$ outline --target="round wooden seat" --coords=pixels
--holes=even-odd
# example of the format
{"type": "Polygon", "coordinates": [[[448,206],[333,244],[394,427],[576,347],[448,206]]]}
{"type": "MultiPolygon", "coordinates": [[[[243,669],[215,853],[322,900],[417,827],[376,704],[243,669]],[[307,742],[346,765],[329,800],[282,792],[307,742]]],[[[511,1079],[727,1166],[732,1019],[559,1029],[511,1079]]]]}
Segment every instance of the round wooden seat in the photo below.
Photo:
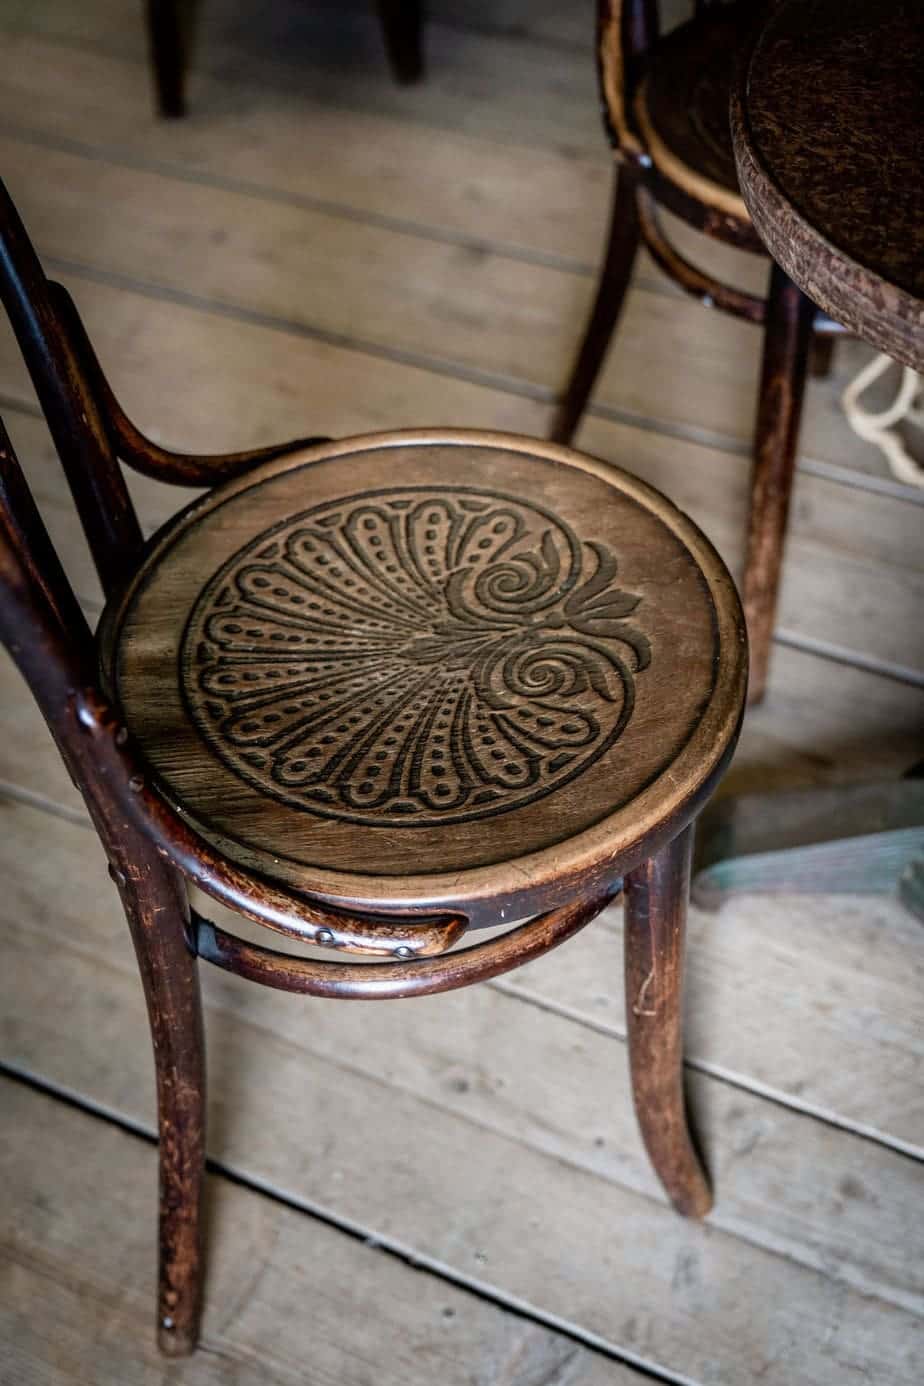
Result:
{"type": "Polygon", "coordinates": [[[736,58],[753,17],[748,15],[748,6],[712,6],[659,41],[649,56],[644,77],[636,96],[635,113],[648,152],[659,173],[689,195],[747,224],[750,218],[739,190],[729,126],[728,109],[736,58]]]}
{"type": "Polygon", "coordinates": [[[733,746],[745,692],[746,648],[738,599],[728,573],[699,530],[657,492],[610,466],[558,447],[506,435],[443,432],[376,435],[313,447],[268,464],[194,502],[156,537],[140,570],[103,622],[104,677],[165,798],[231,861],[321,898],[378,908],[462,904],[474,923],[508,921],[567,898],[577,879],[597,883],[632,866],[689,819],[712,786],[733,746]]]}

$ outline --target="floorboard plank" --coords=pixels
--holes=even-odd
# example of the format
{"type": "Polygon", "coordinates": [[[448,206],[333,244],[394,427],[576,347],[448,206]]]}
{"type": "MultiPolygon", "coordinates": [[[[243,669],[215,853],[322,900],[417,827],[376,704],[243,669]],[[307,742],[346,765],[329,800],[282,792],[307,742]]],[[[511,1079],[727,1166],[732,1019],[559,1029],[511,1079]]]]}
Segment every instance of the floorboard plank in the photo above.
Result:
{"type": "MultiPolygon", "coordinates": [[[[209,296],[394,353],[404,352],[437,368],[475,373],[549,400],[562,386],[584,322],[593,287],[592,274],[523,262],[491,243],[491,217],[479,215],[480,242],[459,244],[452,236],[422,240],[413,229],[355,219],[334,207],[275,201],[253,189],[240,191],[111,162],[67,151],[81,125],[109,133],[116,123],[123,141],[132,124],[102,72],[94,83],[78,71],[72,84],[55,83],[40,109],[44,120],[65,130],[64,148],[56,149],[8,138],[3,141],[5,176],[23,195],[24,211],[44,253],[99,264],[139,279],[209,296]],[[107,104],[93,124],[82,110],[54,112],[70,91],[105,91],[107,104]]],[[[594,395],[594,408],[728,443],[745,452],[750,444],[761,337],[753,328],[663,290],[667,281],[645,266],[628,301],[623,326],[594,395]]],[[[860,343],[842,343],[833,379],[810,387],[801,445],[804,457],[839,469],[888,476],[882,457],[850,432],[837,402],[840,390],[869,353],[860,343]]],[[[294,169],[285,168],[286,140],[244,138],[208,151],[208,168],[237,167],[247,150],[264,182],[317,186],[304,147],[304,130],[318,122],[288,114],[299,152],[294,169]]],[[[430,133],[442,172],[414,167],[414,185],[436,199],[444,181],[457,188],[457,172],[440,130],[430,133]]],[[[201,134],[186,140],[175,126],[153,126],[145,109],[134,116],[145,140],[158,132],[175,163],[190,148],[204,158],[201,134]]],[[[409,209],[409,199],[382,174],[355,172],[344,185],[344,196],[364,196],[379,181],[388,188],[388,206],[409,209]]],[[[727,276],[732,263],[722,248],[680,231],[680,244],[727,276]]],[[[588,271],[596,263],[605,213],[571,191],[571,220],[598,225],[588,271]]],[[[356,112],[335,111],[343,127],[327,139],[351,151],[369,142],[349,124],[356,112]]],[[[522,174],[518,152],[509,151],[511,178],[500,206],[524,209],[514,178],[522,174]]],[[[14,116],[22,107],[22,94],[7,82],[0,95],[14,116]]],[[[532,208],[530,226],[554,224],[555,208],[532,208]]],[[[435,208],[419,208],[425,226],[440,220],[435,208]]],[[[753,257],[736,257],[751,262],[758,287],[766,272],[753,257]]],[[[345,170],[316,151],[317,165],[345,170]]],[[[228,141],[226,121],[216,131],[228,141]]],[[[559,172],[545,180],[560,187],[559,172]]],[[[137,102],[136,73],[130,86],[137,102]]]]}
{"type": "MultiPolygon", "coordinates": [[[[151,435],[196,450],[234,448],[317,431],[336,435],[445,420],[535,434],[542,427],[540,406],[504,393],[322,343],[65,275],[76,295],[100,354],[129,410],[151,435]]],[[[921,508],[886,495],[863,494],[861,526],[853,493],[826,479],[804,474],[798,479],[778,617],[785,638],[827,644],[920,681],[924,672],[924,634],[918,616],[924,597],[924,562],[919,541],[921,508]]],[[[748,471],[743,459],[640,429],[594,420],[586,441],[588,451],[617,462],[667,493],[705,529],[735,574],[740,571],[747,512],[748,471]]],[[[32,390],[8,330],[0,334],[0,394],[28,403],[32,390]]]]}
{"type": "Polygon", "coordinates": [[[7,1079],[0,1079],[5,1130],[0,1166],[5,1195],[0,1212],[0,1377],[11,1386],[85,1386],[88,1382],[148,1386],[167,1381],[202,1386],[234,1381],[235,1386],[368,1386],[369,1382],[464,1386],[476,1380],[507,1386],[535,1386],[558,1379],[579,1386],[643,1386],[636,1372],[482,1300],[299,1212],[215,1176],[208,1182],[209,1274],[201,1347],[193,1358],[166,1366],[153,1342],[155,1151],[149,1142],[7,1079]],[[306,1341],[305,1316],[310,1313],[311,1333],[306,1341]]]}
{"type": "MultiPolygon", "coordinates": [[[[876,1373],[900,1386],[917,1380],[922,1322],[917,1246],[920,1170],[908,1158],[705,1076],[693,1088],[720,1190],[717,1212],[706,1226],[684,1225],[664,1206],[635,1134],[619,1042],[491,988],[379,1008],[309,1005],[215,974],[208,977],[212,1152],[232,1168],[456,1268],[667,1371],[710,1382],[839,1382],[851,1371],[876,1373]],[[554,1235],[543,1237],[544,1210],[555,1210],[554,1235]]],[[[104,895],[88,832],[59,820],[25,824],[37,812],[18,805],[8,814],[2,849],[13,852],[17,820],[31,841],[40,830],[56,877],[70,881],[65,900],[49,900],[44,872],[31,884],[22,870],[5,897],[3,1052],[18,1070],[35,1073],[135,1122],[150,1122],[150,1065],[138,982],[114,895],[104,895]],[[52,928],[57,941],[39,975],[32,965],[36,943],[52,928]]]]}

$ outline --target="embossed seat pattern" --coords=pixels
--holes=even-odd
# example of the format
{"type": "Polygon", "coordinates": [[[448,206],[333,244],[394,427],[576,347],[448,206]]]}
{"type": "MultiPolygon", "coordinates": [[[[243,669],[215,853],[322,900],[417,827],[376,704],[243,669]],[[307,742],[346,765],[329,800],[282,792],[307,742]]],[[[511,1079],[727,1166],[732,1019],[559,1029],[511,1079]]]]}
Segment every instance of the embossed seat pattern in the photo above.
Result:
{"type": "Polygon", "coordinates": [[[635,677],[650,661],[649,640],[631,618],[641,598],[618,586],[616,557],[603,543],[579,539],[560,518],[519,498],[459,486],[380,490],[325,504],[277,524],[240,549],[202,590],[184,636],[184,695],[199,732],[226,767],[272,797],[328,815],[373,824],[437,823],[481,817],[519,806],[564,784],[617,740],[633,712],[635,677]]]}

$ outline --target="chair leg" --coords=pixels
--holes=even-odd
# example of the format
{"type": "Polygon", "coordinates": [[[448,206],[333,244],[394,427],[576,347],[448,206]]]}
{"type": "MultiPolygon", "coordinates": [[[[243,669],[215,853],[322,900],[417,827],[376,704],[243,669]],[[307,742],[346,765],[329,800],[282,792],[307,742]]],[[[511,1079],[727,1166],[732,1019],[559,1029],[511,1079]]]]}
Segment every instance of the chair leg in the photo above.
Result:
{"type": "Polygon", "coordinates": [[[693,830],[691,826],[625,878],[625,972],[628,1045],[634,1104],[643,1139],[653,1166],[676,1210],[684,1216],[702,1218],[712,1207],[712,1194],[690,1133],[684,1099],[682,1057],[682,988],[685,928],[690,876],[693,830]]]}
{"type": "Polygon", "coordinates": [[[150,54],[160,115],[169,118],[182,117],[185,113],[185,48],[180,9],[182,0],[147,0],[146,11],[150,54]]]}
{"type": "Polygon", "coordinates": [[[202,1296],[202,1199],[205,1157],[205,1056],[197,960],[186,943],[189,911],[184,881],[166,865],[147,841],[132,835],[110,870],[122,899],[136,951],[148,1009],[156,1067],[159,1139],[159,1231],[158,1340],[161,1351],[172,1357],[187,1355],[196,1347],[202,1296]]]}
{"type": "Polygon", "coordinates": [[[620,314],[639,243],[639,229],[636,196],[637,177],[629,166],[616,168],[607,248],[594,304],[584,337],[563,398],[554,415],[550,435],[552,441],[568,444],[573,437],[600,369],[620,314]]]}
{"type": "Polygon", "coordinates": [[[816,333],[813,336],[810,352],[810,358],[809,371],[812,378],[822,380],[828,378],[832,372],[835,347],[835,336],[830,333],[816,333]]]}
{"type": "Polygon", "coordinates": [[[423,0],[378,0],[378,7],[388,58],[396,81],[403,84],[410,84],[419,80],[423,73],[422,39],[423,17],[423,0]]]}
{"type": "Polygon", "coordinates": [[[753,457],[749,528],[744,581],[744,607],[750,643],[750,679],[748,701],[754,705],[764,696],[777,600],[786,527],[793,480],[815,307],[775,263],[771,270],[753,457]]]}

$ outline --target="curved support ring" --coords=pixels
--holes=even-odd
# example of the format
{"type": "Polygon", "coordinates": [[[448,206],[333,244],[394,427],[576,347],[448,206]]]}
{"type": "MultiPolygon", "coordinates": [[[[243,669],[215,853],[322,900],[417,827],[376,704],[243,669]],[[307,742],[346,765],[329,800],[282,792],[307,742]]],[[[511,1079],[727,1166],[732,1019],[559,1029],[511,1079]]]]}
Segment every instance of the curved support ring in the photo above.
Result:
{"type": "Polygon", "coordinates": [[[713,279],[688,261],[675,249],[665,234],[658,216],[654,199],[646,189],[638,188],[637,201],[640,233],[651,256],[666,275],[680,285],[686,292],[708,304],[714,306],[753,323],[762,324],[766,316],[766,305],[763,299],[713,279]]]}
{"type": "Polygon", "coordinates": [[[378,964],[354,964],[306,958],[271,950],[245,941],[194,915],[192,925],[194,950],[198,956],[232,973],[280,990],[341,999],[386,999],[434,994],[491,978],[529,961],[560,944],[591,922],[613,898],[621,882],[606,892],[562,906],[494,938],[444,956],[378,964]]]}

